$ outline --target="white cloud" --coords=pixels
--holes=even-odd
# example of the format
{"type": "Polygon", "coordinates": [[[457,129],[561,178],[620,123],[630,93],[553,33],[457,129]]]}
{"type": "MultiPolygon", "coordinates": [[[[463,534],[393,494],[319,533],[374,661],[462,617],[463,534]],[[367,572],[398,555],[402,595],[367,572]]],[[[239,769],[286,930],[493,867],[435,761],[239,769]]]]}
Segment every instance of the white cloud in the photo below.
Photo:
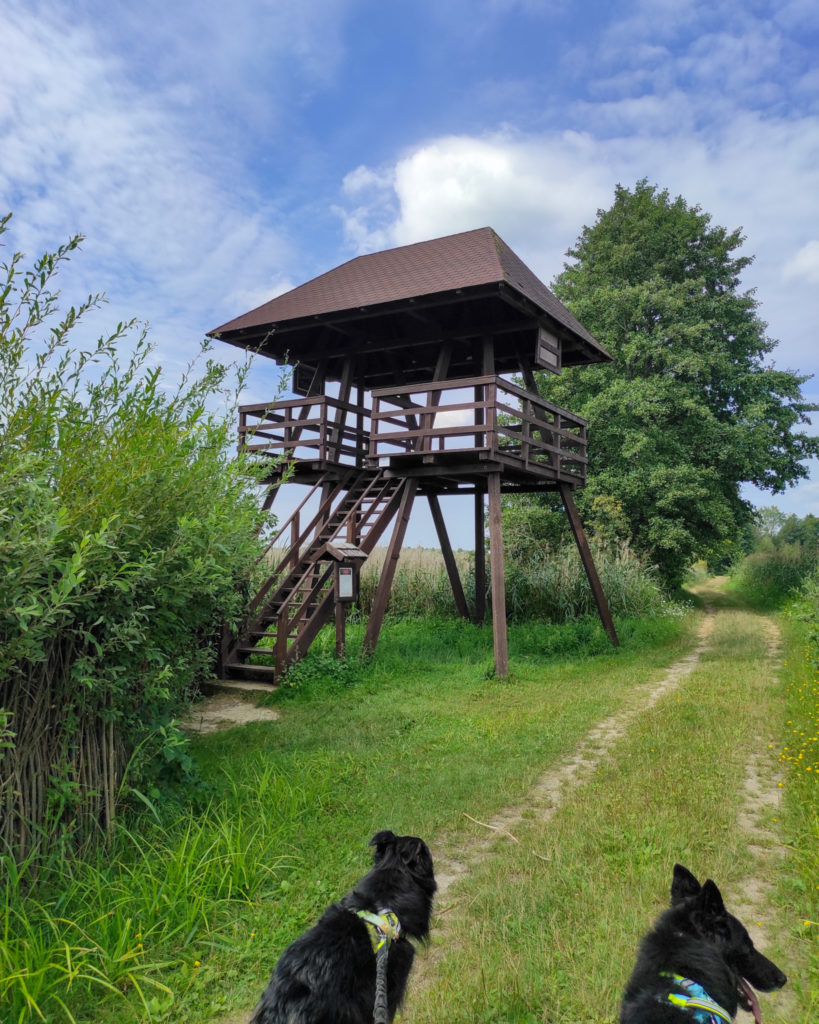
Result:
{"type": "Polygon", "coordinates": [[[64,19],[59,12],[33,19],[20,7],[9,4],[4,12],[4,59],[0,66],[0,206],[13,210],[12,243],[32,257],[81,231],[87,240],[64,278],[79,292],[106,290],[112,307],[104,319],[138,316],[152,321],[154,338],[160,346],[195,340],[233,312],[245,291],[282,272],[286,246],[266,222],[264,209],[236,185],[237,164],[191,132],[190,125],[157,96],[137,87],[121,60],[106,54],[93,30],[64,19]],[[191,323],[190,309],[196,308],[202,319],[191,323]]]}
{"type": "Polygon", "coordinates": [[[584,218],[608,197],[608,175],[595,165],[593,140],[579,133],[568,132],[550,140],[527,138],[508,132],[479,138],[450,136],[424,144],[398,161],[394,167],[370,175],[359,167],[354,181],[367,186],[348,193],[358,201],[355,207],[342,211],[347,238],[360,251],[371,251],[387,245],[398,245],[489,225],[508,240],[513,237],[520,254],[543,263],[543,253],[551,253],[550,269],[560,269],[553,259],[563,253],[549,241],[559,237],[564,248],[574,237],[584,218]]]}
{"type": "Polygon", "coordinates": [[[805,244],[783,267],[782,276],[785,281],[802,278],[810,284],[819,285],[819,240],[814,239],[805,244]]]}
{"type": "MultiPolygon", "coordinates": [[[[615,183],[630,185],[643,176],[711,213],[714,224],[743,229],[747,239],[745,250],[757,258],[745,276],[745,286],[758,288],[763,317],[771,323],[771,333],[782,341],[776,361],[798,366],[815,366],[813,291],[799,287],[812,272],[814,249],[808,246],[791,268],[787,289],[782,289],[782,268],[793,255],[793,239],[804,238],[805,226],[819,224],[819,117],[776,120],[737,110],[719,133],[698,131],[677,109],[684,99],[674,94],[665,110],[670,127],[662,141],[644,129],[640,109],[622,113],[622,122],[632,130],[607,139],[576,132],[529,134],[506,132],[480,137],[448,136],[426,142],[368,178],[367,169],[358,169],[356,180],[378,182],[378,187],[356,193],[356,205],[344,214],[348,237],[360,252],[390,244],[402,244],[486,225],[494,227],[546,282],[561,269],[563,253],[574,242],[583,225],[593,223],[597,209],[610,206],[615,183]]],[[[662,118],[662,102],[656,98],[656,117],[662,118]]]]}

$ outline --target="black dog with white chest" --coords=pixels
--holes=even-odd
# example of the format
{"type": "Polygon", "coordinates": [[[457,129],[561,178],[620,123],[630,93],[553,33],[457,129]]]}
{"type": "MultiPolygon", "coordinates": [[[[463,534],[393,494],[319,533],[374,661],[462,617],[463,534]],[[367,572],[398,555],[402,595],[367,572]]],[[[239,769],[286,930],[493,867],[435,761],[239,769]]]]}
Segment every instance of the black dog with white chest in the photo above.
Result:
{"type": "Polygon", "coordinates": [[[428,936],[433,897],[436,889],[431,853],[422,839],[383,831],[376,834],[369,844],[374,847],[374,867],[346,896],[325,911],[317,924],[293,942],[282,954],[249,1024],[372,1024],[376,992],[376,941],[379,933],[358,912],[386,920],[387,911],[400,927],[397,937],[392,934],[387,956],[386,995],[388,1021],[392,1021],[403,1000],[415,952],[410,939],[423,940],[428,936]]]}
{"type": "Polygon", "coordinates": [[[637,963],[625,990],[619,1024],[722,1024],[733,1020],[740,1006],[753,1014],[757,1024],[761,1024],[761,1012],[754,989],[765,992],[781,988],[786,982],[786,976],[773,962],[758,952],[741,921],[726,911],[718,886],[709,878],[702,886],[692,873],[680,865],[675,865],[671,890],[671,906],[660,917],[641,944],[637,963]]]}

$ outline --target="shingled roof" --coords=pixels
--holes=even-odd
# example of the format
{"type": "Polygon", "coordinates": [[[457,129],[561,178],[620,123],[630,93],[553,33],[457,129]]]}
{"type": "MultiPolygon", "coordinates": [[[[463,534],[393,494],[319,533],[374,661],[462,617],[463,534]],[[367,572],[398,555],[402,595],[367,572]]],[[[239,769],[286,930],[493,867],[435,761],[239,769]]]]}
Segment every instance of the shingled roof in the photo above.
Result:
{"type": "Polygon", "coordinates": [[[409,370],[409,379],[421,379],[435,360],[428,346],[439,347],[443,338],[460,339],[460,356],[467,374],[476,368],[464,340],[494,335],[498,372],[518,371],[521,352],[534,352],[533,332],[541,325],[562,340],[564,365],[609,360],[609,354],[491,228],[487,227],[358,257],[210,331],[212,337],[274,357],[278,362],[315,364],[323,358],[329,378],[340,375],[340,357],[357,351],[366,356],[354,378],[368,388],[394,377],[397,362],[409,370]],[[415,358],[405,359],[410,350],[415,358]]]}

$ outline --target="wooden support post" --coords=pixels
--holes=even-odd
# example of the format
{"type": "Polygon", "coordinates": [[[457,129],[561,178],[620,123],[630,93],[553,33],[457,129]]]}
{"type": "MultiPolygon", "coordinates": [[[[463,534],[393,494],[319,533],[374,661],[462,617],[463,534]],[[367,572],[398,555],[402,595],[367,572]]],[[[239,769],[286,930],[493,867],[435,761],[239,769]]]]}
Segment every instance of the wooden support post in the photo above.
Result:
{"type": "MultiPolygon", "coordinates": [[[[341,408],[337,408],[333,420],[333,425],[327,432],[329,436],[329,445],[332,450],[331,460],[337,463],[340,459],[340,451],[343,444],[347,412],[341,408]]],[[[354,356],[350,355],[346,359],[342,368],[338,399],[339,403],[349,404],[351,394],[354,364],[354,356]]]]}
{"type": "Polygon", "coordinates": [[[448,536],[439,501],[437,495],[429,494],[428,499],[431,513],[441,547],[442,554],[452,590],[458,614],[465,619],[469,619],[469,612],[453,551],[448,536]]]}
{"type": "Polygon", "coordinates": [[[277,679],[280,679],[284,673],[287,662],[287,652],[289,637],[290,624],[288,612],[288,608],[286,607],[277,615],[274,653],[275,663],[275,674],[277,679]]]}
{"type": "MultiPolygon", "coordinates": [[[[557,443],[554,432],[539,428],[536,432],[544,444],[551,446],[557,445],[559,448],[561,435],[559,419],[555,423],[557,429],[557,443]]],[[[526,388],[535,395],[539,396],[539,391],[534,373],[530,367],[522,366],[522,374],[526,388]]],[[[550,459],[550,464],[557,476],[561,470],[559,454],[552,452],[549,457],[550,459]]]]}
{"type": "Polygon", "coordinates": [[[409,478],[404,481],[402,496],[394,529],[373,601],[373,606],[368,622],[363,642],[363,649],[366,654],[371,654],[375,651],[383,622],[399,557],[417,488],[417,479],[409,478]]]}
{"type": "MultiPolygon", "coordinates": [[[[444,379],[449,367],[451,357],[452,345],[451,340],[443,343],[439,352],[433,375],[433,383],[444,379]]],[[[434,426],[435,412],[420,416],[421,424],[425,436],[427,432],[431,435],[434,426]]],[[[440,403],[441,395],[440,390],[436,390],[427,393],[425,405],[436,407],[440,403]]],[[[426,441],[429,440],[431,445],[431,437],[422,436],[420,440],[420,447],[422,451],[427,450],[426,441]]]]}
{"type": "Polygon", "coordinates": [[[566,484],[560,482],[559,487],[562,500],[568,516],[573,534],[581,557],[598,611],[599,616],[613,646],[619,646],[619,641],[607,601],[597,572],[583,527],[573,499],[571,488],[566,484]]]}
{"type": "Polygon", "coordinates": [[[502,528],[500,473],[491,473],[488,479],[491,582],[493,630],[493,637],[495,657],[495,670],[498,677],[508,676],[509,669],[504,570],[504,558],[502,528]]]}
{"type": "Polygon", "coordinates": [[[346,622],[346,605],[343,601],[336,600],[335,605],[335,654],[337,658],[344,658],[346,647],[346,636],[345,632],[346,622]]]}
{"type": "MultiPolygon", "coordinates": [[[[322,447],[321,458],[328,458],[331,462],[338,463],[340,458],[340,449],[343,443],[344,428],[347,414],[343,409],[337,408],[333,417],[329,416],[329,408],[325,403],[325,409],[328,413],[328,422],[322,424],[321,431],[322,447]]],[[[348,355],[343,365],[339,387],[338,402],[349,403],[352,385],[354,362],[354,355],[348,355]]],[[[322,493],[321,502],[325,502],[332,489],[331,483],[327,482],[322,486],[322,493]]],[[[320,523],[317,528],[316,537],[324,524],[320,523]]]]}
{"type": "Polygon", "coordinates": [[[356,400],[356,449],[355,464],[357,469],[362,470],[364,463],[364,459],[367,454],[363,447],[362,443],[364,436],[364,390],[360,385],[356,390],[357,399],[356,400]]]}
{"type": "Polygon", "coordinates": [[[534,373],[528,366],[522,366],[522,375],[526,389],[536,395],[539,395],[539,391],[534,373]]]}
{"type": "MultiPolygon", "coordinates": [[[[484,622],[486,614],[486,559],[484,509],[484,495],[476,482],[475,503],[475,620],[479,625],[484,622]]],[[[483,335],[481,365],[483,375],[490,375],[495,373],[494,354],[494,340],[491,334],[483,335]]],[[[486,385],[476,389],[475,396],[476,401],[484,401],[488,391],[486,385]]],[[[476,447],[483,447],[488,445],[486,433],[476,434],[476,447]]],[[[484,416],[484,409],[476,410],[476,425],[485,423],[489,417],[484,416]]]]}
{"type": "Polygon", "coordinates": [[[484,623],[486,612],[486,568],[485,545],[484,495],[476,484],[475,502],[475,623],[480,624],[484,623]]]}

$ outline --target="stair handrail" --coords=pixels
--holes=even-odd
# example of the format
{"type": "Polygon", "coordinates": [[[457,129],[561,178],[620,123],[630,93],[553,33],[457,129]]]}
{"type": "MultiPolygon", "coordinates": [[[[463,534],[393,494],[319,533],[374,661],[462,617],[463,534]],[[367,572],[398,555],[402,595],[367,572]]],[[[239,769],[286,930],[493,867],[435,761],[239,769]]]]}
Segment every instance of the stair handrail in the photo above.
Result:
{"type": "MultiPolygon", "coordinates": [[[[346,512],[343,519],[338,523],[330,536],[324,537],[319,534],[307,549],[308,552],[333,539],[341,528],[371,495],[374,489],[378,489],[379,493],[372,507],[381,499],[386,491],[398,485],[383,477],[378,471],[365,474],[359,474],[358,479],[369,475],[371,478],[351,507],[346,512]]],[[[310,563],[299,573],[295,568],[286,579],[279,582],[276,592],[288,585],[290,593],[286,596],[278,610],[279,621],[285,617],[299,589],[299,585],[314,568],[314,563],[310,563]]],[[[298,613],[288,620],[289,626],[298,621],[303,607],[307,605],[320,588],[313,585],[310,589],[308,598],[301,604],[298,613]]],[[[249,612],[255,611],[269,592],[270,586],[264,585],[251,603],[249,612]]],[[[368,545],[365,537],[360,547],[370,555],[373,545],[368,545]]],[[[292,549],[279,566],[286,564],[294,549],[292,549]]],[[[324,584],[327,578],[326,574],[320,583],[324,584]]],[[[304,533],[309,534],[311,526],[304,533]]],[[[367,517],[362,522],[367,522],[367,517]]]]}
{"type": "MultiPolygon", "coordinates": [[[[352,515],[358,511],[362,504],[377,484],[381,485],[382,494],[388,484],[377,471],[365,474],[359,474],[357,478],[359,480],[371,477],[367,485],[336,527],[330,536],[324,537],[319,533],[311,544],[306,548],[308,552],[331,540],[352,515]]],[[[325,501],[313,521],[302,534],[298,541],[291,547],[274,572],[254,598],[249,607],[249,613],[254,612],[269,592],[276,574],[292,557],[292,552],[312,531],[322,511],[327,504],[331,505],[334,498],[342,488],[338,487],[325,501]]],[[[280,581],[278,589],[291,582],[290,593],[283,601],[278,614],[282,617],[291,603],[294,595],[297,591],[297,584],[305,575],[313,570],[313,565],[311,564],[299,575],[295,569],[284,580],[280,581]]],[[[325,517],[326,522],[330,521],[331,515],[325,517]]]]}
{"type": "Polygon", "coordinates": [[[322,485],[321,482],[317,482],[309,491],[296,508],[281,525],[273,535],[261,553],[257,558],[254,565],[258,565],[266,556],[285,532],[297,518],[304,507],[322,485]]]}
{"type": "MultiPolygon", "coordinates": [[[[278,575],[287,563],[292,560],[293,550],[300,550],[302,545],[313,531],[324,513],[326,518],[327,508],[332,506],[333,501],[343,488],[343,484],[349,477],[347,476],[341,481],[321,504],[317,512],[309,524],[301,533],[295,542],[291,544],[283,558],[270,571],[268,577],[249,604],[247,614],[249,618],[266,598],[274,582],[282,582],[277,580],[278,575]]],[[[317,484],[309,494],[308,499],[321,484],[317,484]]],[[[285,526],[292,522],[292,515],[285,526]]]]}

